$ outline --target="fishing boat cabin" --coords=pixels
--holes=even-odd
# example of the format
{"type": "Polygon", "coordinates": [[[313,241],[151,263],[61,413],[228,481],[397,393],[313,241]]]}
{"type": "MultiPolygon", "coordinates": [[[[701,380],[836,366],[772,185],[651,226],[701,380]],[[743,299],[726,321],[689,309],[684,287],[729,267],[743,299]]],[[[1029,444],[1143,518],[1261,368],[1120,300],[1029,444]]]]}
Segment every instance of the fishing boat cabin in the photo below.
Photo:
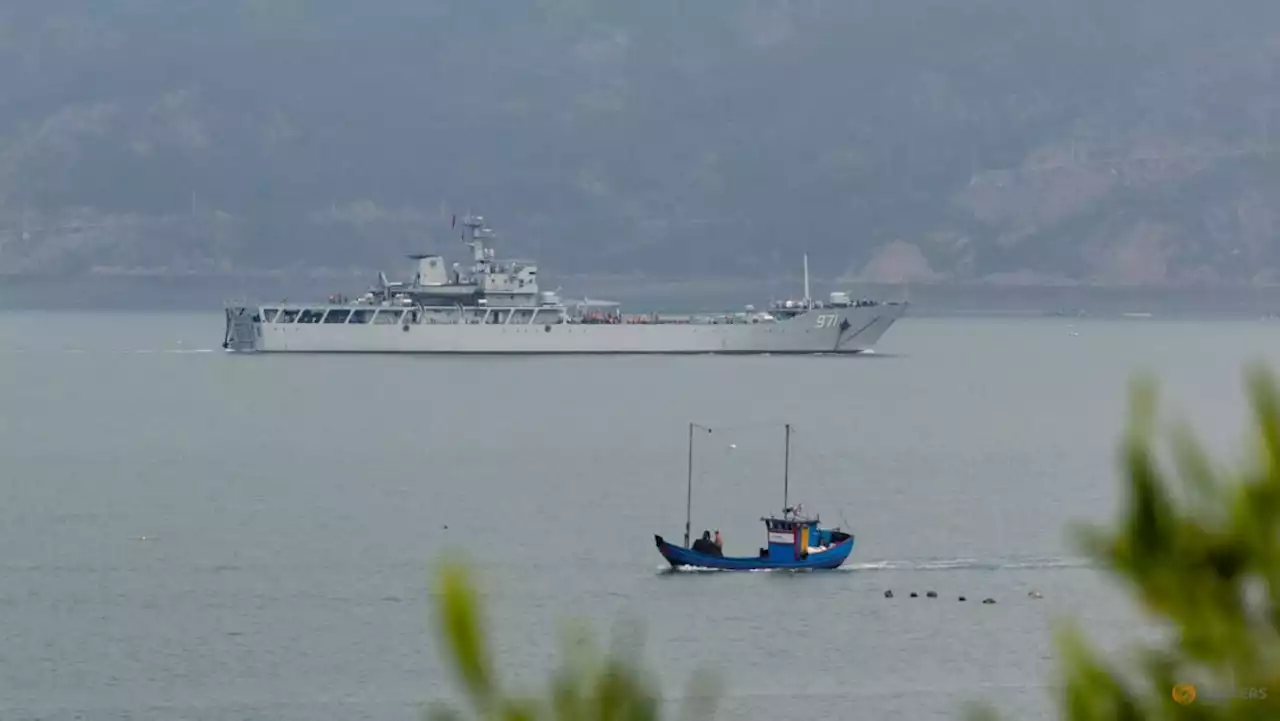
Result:
{"type": "Polygon", "coordinates": [[[768,545],[760,550],[760,558],[772,561],[789,562],[804,560],[811,554],[820,553],[850,538],[850,534],[834,529],[824,529],[819,526],[820,520],[816,517],[811,519],[800,516],[797,509],[789,509],[781,518],[774,516],[760,518],[766,524],[768,545]]]}

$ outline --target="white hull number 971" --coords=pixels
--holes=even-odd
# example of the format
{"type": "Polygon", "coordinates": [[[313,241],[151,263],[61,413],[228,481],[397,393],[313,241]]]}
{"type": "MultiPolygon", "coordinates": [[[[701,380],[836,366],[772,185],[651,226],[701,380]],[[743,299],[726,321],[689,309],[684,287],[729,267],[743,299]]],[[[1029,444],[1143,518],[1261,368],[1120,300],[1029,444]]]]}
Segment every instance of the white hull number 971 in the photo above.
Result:
{"type": "Polygon", "coordinates": [[[816,317],[816,328],[832,328],[837,326],[838,322],[838,315],[834,314],[821,314],[816,317]]]}

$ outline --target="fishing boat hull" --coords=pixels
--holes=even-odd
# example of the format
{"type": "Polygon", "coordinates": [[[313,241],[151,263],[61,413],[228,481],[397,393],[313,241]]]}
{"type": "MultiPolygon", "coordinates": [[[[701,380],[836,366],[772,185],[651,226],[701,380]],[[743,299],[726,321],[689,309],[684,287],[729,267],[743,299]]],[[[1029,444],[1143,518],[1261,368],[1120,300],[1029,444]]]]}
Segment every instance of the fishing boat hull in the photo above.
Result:
{"type": "Polygon", "coordinates": [[[819,553],[808,554],[805,558],[792,560],[776,559],[765,557],[723,557],[700,553],[684,547],[667,542],[659,535],[654,534],[655,543],[659,551],[673,568],[688,567],[728,570],[806,569],[815,570],[833,569],[842,565],[850,555],[856,540],[851,536],[819,553]]]}

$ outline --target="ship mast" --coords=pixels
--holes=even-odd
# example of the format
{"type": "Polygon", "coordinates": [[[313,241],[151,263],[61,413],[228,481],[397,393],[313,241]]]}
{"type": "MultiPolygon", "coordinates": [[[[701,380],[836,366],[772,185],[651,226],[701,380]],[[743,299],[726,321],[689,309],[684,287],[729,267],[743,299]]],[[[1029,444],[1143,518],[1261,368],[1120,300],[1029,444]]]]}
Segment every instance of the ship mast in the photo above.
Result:
{"type": "Polygon", "coordinates": [[[486,237],[484,221],[482,217],[468,213],[463,219],[462,223],[464,227],[463,234],[463,242],[472,249],[473,259],[477,264],[482,263],[486,259],[485,244],[482,238],[486,237]]]}
{"type": "Polygon", "coordinates": [[[804,275],[804,302],[806,309],[812,308],[812,304],[810,292],[810,281],[807,252],[803,255],[804,275]]]}
{"type": "Polygon", "coordinates": [[[689,549],[691,525],[691,506],[693,463],[693,437],[695,424],[691,422],[689,426],[688,453],[687,484],[686,513],[686,520],[684,538],[684,546],[689,549]]]}
{"type": "Polygon", "coordinates": [[[692,490],[693,468],[693,441],[695,428],[704,430],[708,433],[712,432],[712,428],[699,425],[691,422],[689,426],[688,449],[687,489],[686,506],[686,519],[684,541],[684,546],[689,549],[691,526],[691,506],[692,490]]]}
{"type": "Polygon", "coordinates": [[[791,426],[788,422],[785,426],[784,474],[784,518],[791,510],[788,504],[789,480],[789,456],[790,444],[791,426]]]}

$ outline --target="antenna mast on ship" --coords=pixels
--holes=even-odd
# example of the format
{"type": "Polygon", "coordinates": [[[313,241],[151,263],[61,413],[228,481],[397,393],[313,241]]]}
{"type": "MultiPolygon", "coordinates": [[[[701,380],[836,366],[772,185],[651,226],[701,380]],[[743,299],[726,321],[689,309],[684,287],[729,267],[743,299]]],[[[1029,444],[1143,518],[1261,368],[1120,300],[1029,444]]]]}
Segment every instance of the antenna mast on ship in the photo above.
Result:
{"type": "Polygon", "coordinates": [[[484,243],[482,239],[484,235],[481,231],[484,227],[484,219],[469,212],[462,219],[464,243],[473,249],[473,261],[482,262],[485,258],[484,243]]]}
{"type": "Polygon", "coordinates": [[[804,280],[804,303],[806,308],[812,308],[812,304],[810,292],[810,283],[808,261],[807,253],[803,254],[804,280]]]}

